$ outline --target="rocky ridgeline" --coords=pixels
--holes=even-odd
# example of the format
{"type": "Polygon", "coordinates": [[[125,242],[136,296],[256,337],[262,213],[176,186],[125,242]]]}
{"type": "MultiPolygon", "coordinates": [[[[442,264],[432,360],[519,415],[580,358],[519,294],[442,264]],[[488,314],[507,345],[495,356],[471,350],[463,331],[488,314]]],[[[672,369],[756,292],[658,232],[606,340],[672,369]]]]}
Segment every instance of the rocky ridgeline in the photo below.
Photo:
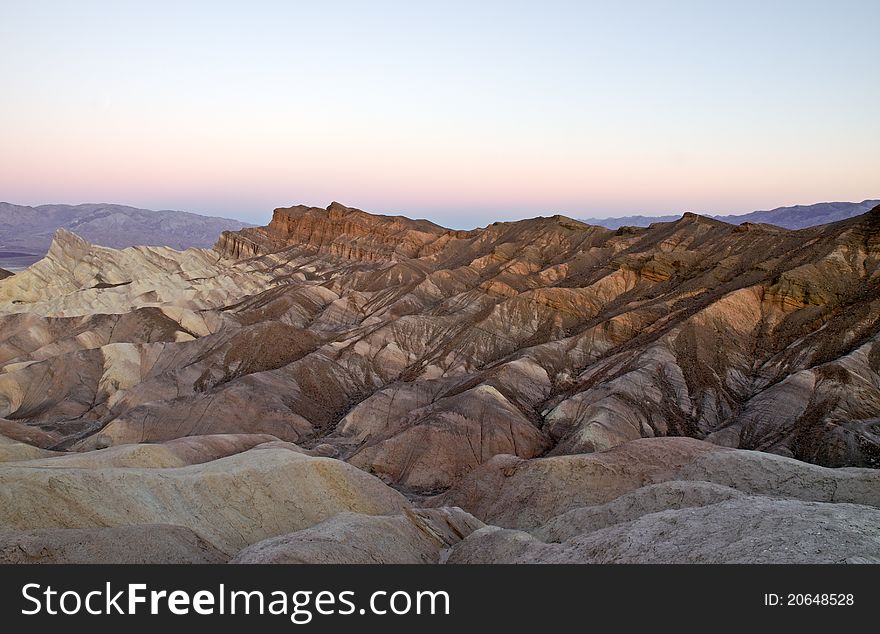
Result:
{"type": "Polygon", "coordinates": [[[414,221],[406,218],[375,215],[349,208],[335,202],[325,209],[302,206],[276,209],[268,227],[223,232],[215,248],[227,257],[238,259],[274,252],[291,245],[313,249],[323,254],[367,262],[418,257],[425,246],[444,236],[469,233],[447,230],[426,220],[414,221]]]}

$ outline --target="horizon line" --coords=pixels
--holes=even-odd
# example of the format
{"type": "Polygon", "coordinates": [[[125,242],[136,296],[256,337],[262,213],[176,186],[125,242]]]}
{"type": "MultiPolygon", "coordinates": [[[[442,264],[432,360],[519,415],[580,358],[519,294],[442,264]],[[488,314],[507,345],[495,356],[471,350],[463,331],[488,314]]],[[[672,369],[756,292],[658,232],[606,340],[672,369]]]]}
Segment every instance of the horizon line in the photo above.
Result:
{"type": "MultiPolygon", "coordinates": [[[[862,204],[873,201],[880,201],[880,195],[876,198],[866,198],[860,201],[848,200],[828,200],[771,207],[736,213],[720,214],[690,209],[655,214],[642,212],[636,212],[602,216],[597,215],[587,216],[583,215],[579,216],[564,212],[547,210],[519,217],[510,221],[562,216],[582,221],[592,220],[597,221],[633,218],[662,218],[683,215],[689,213],[712,218],[723,218],[743,216],[755,213],[777,211],[775,210],[831,204],[862,204]]],[[[255,226],[260,226],[240,218],[213,214],[209,212],[190,211],[185,209],[139,207],[128,203],[110,202],[97,202],[89,201],[72,203],[64,202],[50,202],[29,205],[0,200],[0,204],[35,209],[42,207],[61,207],[104,206],[123,207],[134,210],[156,213],[184,213],[203,217],[234,221],[255,226]]],[[[312,208],[326,209],[335,203],[353,209],[376,215],[400,216],[413,220],[426,220],[444,227],[446,226],[428,217],[417,217],[394,211],[368,211],[360,207],[338,202],[334,200],[324,206],[301,203],[295,203],[273,207],[271,211],[299,206],[304,206],[312,208]]]]}

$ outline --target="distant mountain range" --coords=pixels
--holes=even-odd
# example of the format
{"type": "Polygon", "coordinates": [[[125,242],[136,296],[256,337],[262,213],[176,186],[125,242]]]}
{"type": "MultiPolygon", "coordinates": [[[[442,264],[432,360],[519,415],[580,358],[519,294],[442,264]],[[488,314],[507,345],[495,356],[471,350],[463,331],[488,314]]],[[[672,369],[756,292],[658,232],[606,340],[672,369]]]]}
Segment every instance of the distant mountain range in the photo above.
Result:
{"type": "MultiPolygon", "coordinates": [[[[770,224],[789,229],[800,229],[846,219],[865,213],[880,204],[880,200],[866,200],[858,203],[848,202],[831,202],[778,208],[737,215],[714,215],[708,216],[732,224],[742,224],[746,222],[770,224]]],[[[615,229],[625,226],[646,227],[658,222],[671,222],[680,219],[683,214],[660,216],[632,216],[613,218],[593,218],[581,219],[585,223],[615,229]]]]}
{"type": "MultiPolygon", "coordinates": [[[[155,211],[116,204],[44,205],[32,207],[0,202],[0,267],[18,272],[46,255],[56,230],[65,229],[101,246],[120,248],[138,245],[153,246],[167,246],[179,250],[193,247],[210,248],[223,232],[255,227],[241,221],[178,211],[155,211]]],[[[857,203],[836,202],[801,205],[738,215],[708,216],[731,224],[754,223],[770,224],[789,229],[798,229],[830,223],[863,214],[879,204],[880,200],[868,200],[857,203]]],[[[682,215],[632,216],[617,218],[583,218],[584,223],[616,229],[622,226],[647,227],[654,223],[677,221],[682,215]]]]}
{"type": "Polygon", "coordinates": [[[67,229],[96,244],[116,248],[123,248],[136,245],[165,246],[180,249],[195,247],[211,247],[223,231],[240,229],[252,226],[242,221],[206,216],[180,211],[155,211],[114,204],[44,205],[33,207],[0,202],[0,266],[14,270],[24,268],[44,256],[48,250],[56,229],[67,229]]]}

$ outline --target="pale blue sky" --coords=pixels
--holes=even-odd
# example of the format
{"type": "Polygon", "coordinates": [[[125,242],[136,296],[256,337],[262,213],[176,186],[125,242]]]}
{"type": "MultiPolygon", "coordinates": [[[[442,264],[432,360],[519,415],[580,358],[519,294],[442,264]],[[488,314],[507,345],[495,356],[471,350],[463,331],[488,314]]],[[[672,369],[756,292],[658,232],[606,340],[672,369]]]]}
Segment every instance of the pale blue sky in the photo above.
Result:
{"type": "Polygon", "coordinates": [[[427,217],[450,226],[474,226],[498,220],[558,212],[577,217],[695,211],[733,213],[790,204],[880,197],[880,37],[880,1],[832,2],[52,2],[3,2],[0,6],[0,72],[5,90],[0,106],[0,200],[23,203],[106,201],[265,220],[274,206],[301,203],[326,205],[333,199],[372,211],[427,217]]]}

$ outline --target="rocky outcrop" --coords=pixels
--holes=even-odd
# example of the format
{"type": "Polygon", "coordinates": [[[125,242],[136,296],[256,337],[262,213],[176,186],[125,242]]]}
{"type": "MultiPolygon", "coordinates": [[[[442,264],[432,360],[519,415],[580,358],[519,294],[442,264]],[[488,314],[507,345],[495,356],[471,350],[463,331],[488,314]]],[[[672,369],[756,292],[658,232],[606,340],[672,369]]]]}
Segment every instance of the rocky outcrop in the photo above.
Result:
{"type": "Polygon", "coordinates": [[[272,285],[271,277],[247,270],[239,266],[219,263],[215,252],[202,249],[179,251],[161,247],[133,247],[120,251],[91,244],[74,234],[63,229],[57,231],[47,256],[24,271],[3,281],[0,291],[0,314],[27,314],[62,316],[126,313],[142,307],[155,306],[165,311],[193,317],[194,322],[201,321],[192,312],[221,305],[240,293],[255,293],[272,285]]]}
{"type": "Polygon", "coordinates": [[[367,262],[419,257],[425,247],[443,236],[462,234],[467,232],[451,232],[426,220],[411,220],[402,216],[392,217],[371,214],[333,202],[326,209],[302,206],[275,209],[268,227],[251,229],[235,232],[224,232],[215,248],[227,258],[251,257],[278,251],[291,246],[312,249],[320,254],[367,262]]]}
{"type": "MultiPolygon", "coordinates": [[[[224,231],[213,248],[227,258],[236,260],[241,259],[246,259],[270,252],[270,248],[261,246],[261,240],[254,239],[263,232],[256,228],[252,230],[253,238],[248,236],[242,231],[224,231]]],[[[266,241],[270,240],[266,235],[266,241]]]]}
{"type": "Polygon", "coordinates": [[[4,269],[0,268],[0,280],[10,277],[14,274],[13,273],[4,269]]]}

